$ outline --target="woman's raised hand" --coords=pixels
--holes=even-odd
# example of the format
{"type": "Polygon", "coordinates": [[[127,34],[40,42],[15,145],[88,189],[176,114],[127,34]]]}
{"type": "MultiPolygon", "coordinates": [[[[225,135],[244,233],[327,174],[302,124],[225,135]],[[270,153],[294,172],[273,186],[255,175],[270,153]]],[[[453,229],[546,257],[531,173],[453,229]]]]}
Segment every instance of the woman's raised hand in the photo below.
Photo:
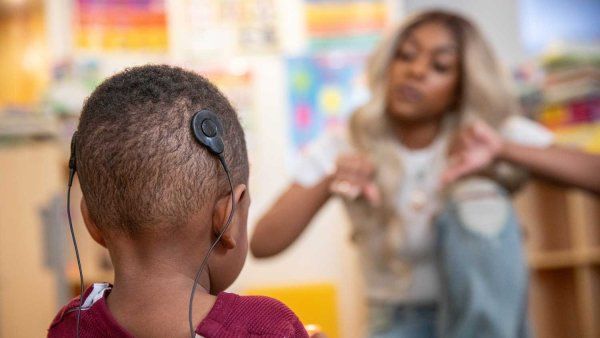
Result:
{"type": "Polygon", "coordinates": [[[333,180],[329,190],[333,193],[352,200],[359,198],[365,198],[371,205],[376,206],[381,202],[381,195],[379,189],[374,181],[375,167],[369,159],[364,154],[346,154],[338,157],[336,164],[336,169],[333,175],[333,180]]]}
{"type": "Polygon", "coordinates": [[[484,169],[496,160],[503,147],[503,140],[499,134],[484,122],[477,121],[461,129],[452,143],[450,147],[450,158],[449,163],[442,176],[442,185],[449,184],[464,176],[470,175],[484,169]]]}

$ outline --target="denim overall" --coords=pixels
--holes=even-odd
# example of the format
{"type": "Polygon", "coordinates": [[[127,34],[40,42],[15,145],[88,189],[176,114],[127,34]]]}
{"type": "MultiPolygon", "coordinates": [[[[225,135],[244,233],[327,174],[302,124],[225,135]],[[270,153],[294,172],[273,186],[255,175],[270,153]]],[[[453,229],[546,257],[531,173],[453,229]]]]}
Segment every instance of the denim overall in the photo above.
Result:
{"type": "Polygon", "coordinates": [[[529,336],[527,325],[527,289],[528,279],[519,224],[508,193],[491,180],[476,178],[458,183],[450,193],[445,209],[435,221],[438,235],[438,258],[442,290],[442,295],[439,306],[439,338],[467,338],[471,337],[492,338],[524,338],[529,336]]]}
{"type": "Polygon", "coordinates": [[[437,232],[437,247],[436,251],[442,290],[437,306],[389,305],[387,309],[375,309],[375,311],[385,310],[388,323],[383,330],[369,333],[372,338],[384,338],[525,338],[529,337],[527,322],[527,271],[522,246],[519,224],[508,193],[493,181],[480,178],[472,178],[456,183],[448,194],[445,207],[434,222],[437,232]]]}

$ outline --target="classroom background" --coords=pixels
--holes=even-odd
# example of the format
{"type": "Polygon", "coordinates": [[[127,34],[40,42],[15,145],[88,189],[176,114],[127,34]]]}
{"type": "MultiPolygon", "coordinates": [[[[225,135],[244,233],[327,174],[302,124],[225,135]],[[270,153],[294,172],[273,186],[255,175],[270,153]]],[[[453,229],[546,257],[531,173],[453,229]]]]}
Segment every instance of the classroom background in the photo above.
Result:
{"type": "MultiPolygon", "coordinates": [[[[0,338],[44,336],[52,317],[65,301],[78,293],[79,279],[65,214],[68,147],[84,99],[102,79],[126,67],[149,63],[169,63],[197,71],[212,80],[234,103],[246,128],[251,164],[251,187],[253,202],[249,219],[250,233],[257,218],[289,182],[291,169],[308,143],[324,132],[340,127],[352,110],[368,98],[363,71],[366,58],[384,33],[405,16],[420,9],[437,7],[452,9],[472,18],[491,42],[503,63],[511,70],[526,115],[552,129],[560,142],[600,154],[600,2],[596,0],[509,0],[505,1],[431,0],[0,0],[0,338]]],[[[530,274],[530,312],[537,337],[600,337],[600,201],[598,196],[533,180],[514,197],[522,220],[530,274]]],[[[364,286],[358,270],[356,253],[349,240],[349,227],[340,203],[334,202],[328,205],[297,243],[277,257],[258,261],[249,255],[244,269],[231,290],[245,294],[264,294],[279,298],[295,310],[304,323],[319,325],[329,337],[363,337],[365,330],[364,286]]],[[[78,208],[72,207],[86,283],[112,280],[112,270],[107,253],[87,236],[78,208]]],[[[76,185],[73,200],[78,201],[81,193],[76,185]]]]}

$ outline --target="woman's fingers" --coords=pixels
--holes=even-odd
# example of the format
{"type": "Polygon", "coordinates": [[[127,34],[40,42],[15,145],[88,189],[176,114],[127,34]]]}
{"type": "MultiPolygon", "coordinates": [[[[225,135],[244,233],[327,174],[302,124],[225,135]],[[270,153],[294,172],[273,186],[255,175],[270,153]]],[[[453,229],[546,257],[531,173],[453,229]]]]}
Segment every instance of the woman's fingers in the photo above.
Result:
{"type": "Polygon", "coordinates": [[[370,183],[365,186],[363,190],[365,198],[367,199],[372,206],[377,206],[381,205],[382,199],[381,193],[378,186],[374,183],[370,183]]]}
{"type": "Polygon", "coordinates": [[[447,166],[442,175],[441,183],[444,186],[453,182],[459,178],[469,173],[472,168],[470,167],[465,154],[458,153],[453,156],[450,159],[447,166]]]}
{"type": "Polygon", "coordinates": [[[337,161],[337,168],[333,182],[330,188],[331,192],[342,196],[346,198],[353,199],[363,196],[371,202],[378,202],[380,198],[378,190],[373,182],[374,172],[374,165],[364,155],[358,154],[349,154],[340,156],[337,161]]]}
{"type": "Polygon", "coordinates": [[[345,180],[335,180],[330,187],[330,191],[333,193],[349,199],[353,200],[359,197],[361,193],[361,187],[355,184],[345,180]]]}
{"type": "Polygon", "coordinates": [[[490,127],[482,121],[475,121],[461,129],[452,142],[449,153],[450,160],[446,169],[442,176],[442,185],[446,185],[462,177],[476,172],[483,169],[492,163],[496,158],[502,146],[502,141],[499,135],[490,127]]]}

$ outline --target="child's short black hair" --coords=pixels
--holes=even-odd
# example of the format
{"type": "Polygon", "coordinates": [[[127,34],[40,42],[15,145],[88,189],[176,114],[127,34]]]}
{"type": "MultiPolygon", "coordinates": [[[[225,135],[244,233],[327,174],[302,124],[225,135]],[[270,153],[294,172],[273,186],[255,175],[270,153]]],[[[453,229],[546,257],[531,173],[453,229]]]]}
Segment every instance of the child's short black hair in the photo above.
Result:
{"type": "Polygon", "coordinates": [[[244,133],[235,111],[227,99],[215,86],[199,75],[179,68],[163,65],[148,65],[128,69],[109,78],[96,88],[84,105],[78,128],[77,143],[77,169],[82,190],[91,217],[100,229],[119,230],[131,236],[148,231],[175,231],[174,226],[185,224],[203,207],[229,192],[229,185],[218,160],[194,139],[191,129],[191,120],[194,113],[202,109],[212,110],[220,119],[224,128],[225,159],[231,171],[234,185],[248,182],[248,161],[244,133]]]}

